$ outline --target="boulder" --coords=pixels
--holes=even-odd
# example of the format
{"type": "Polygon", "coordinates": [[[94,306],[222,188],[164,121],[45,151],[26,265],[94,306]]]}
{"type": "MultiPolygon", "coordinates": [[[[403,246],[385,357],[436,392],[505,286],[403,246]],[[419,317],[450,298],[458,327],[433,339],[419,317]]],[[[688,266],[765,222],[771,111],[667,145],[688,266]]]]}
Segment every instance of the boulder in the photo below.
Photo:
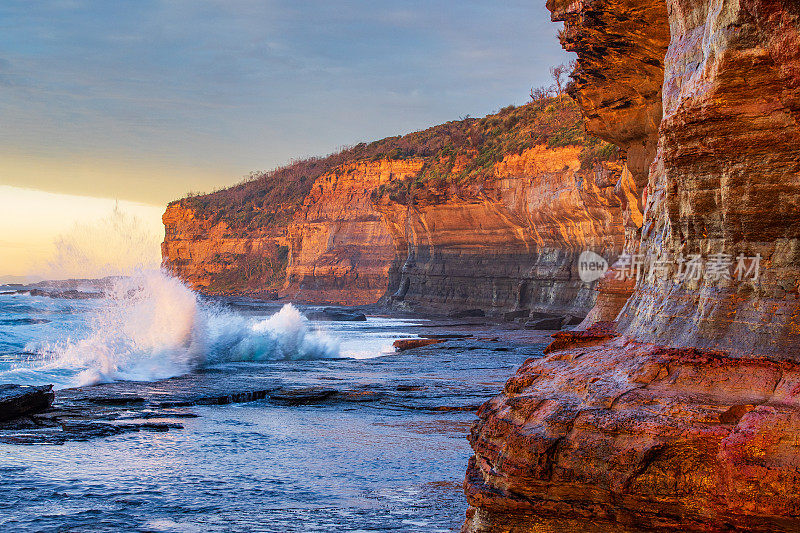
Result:
{"type": "Polygon", "coordinates": [[[503,313],[503,319],[506,321],[513,321],[520,318],[524,318],[529,316],[531,310],[518,310],[514,311],[503,313]]]}

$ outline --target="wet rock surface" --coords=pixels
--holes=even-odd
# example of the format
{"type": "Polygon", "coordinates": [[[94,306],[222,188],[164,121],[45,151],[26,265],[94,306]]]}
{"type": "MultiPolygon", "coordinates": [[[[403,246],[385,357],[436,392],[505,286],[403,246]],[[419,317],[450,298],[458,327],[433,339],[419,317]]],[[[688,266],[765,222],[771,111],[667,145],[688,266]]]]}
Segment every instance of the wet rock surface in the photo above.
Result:
{"type": "Polygon", "coordinates": [[[62,299],[71,299],[75,300],[88,299],[100,299],[105,297],[105,294],[100,292],[89,292],[71,289],[61,291],[55,290],[50,290],[32,289],[28,291],[31,296],[37,296],[62,299]]]}
{"type": "Polygon", "coordinates": [[[526,362],[506,384],[503,394],[481,406],[470,440],[475,453],[469,464],[465,484],[466,494],[472,507],[466,531],[568,531],[614,531],[797,531],[800,527],[798,461],[795,436],[799,433],[800,366],[795,363],[778,363],[763,359],[739,360],[722,353],[690,349],[670,349],[618,339],[595,345],[567,348],[526,362]]]}
{"type": "Polygon", "coordinates": [[[40,386],[36,387],[11,384],[0,385],[0,422],[39,412],[48,408],[53,401],[54,395],[52,391],[52,386],[40,386]]]}
{"type": "Polygon", "coordinates": [[[427,339],[406,339],[396,340],[393,344],[394,348],[399,351],[403,351],[415,348],[425,347],[426,346],[438,344],[445,341],[441,339],[431,338],[427,339]]]}
{"type": "Polygon", "coordinates": [[[342,308],[328,307],[330,308],[325,308],[320,311],[311,311],[306,313],[307,317],[312,320],[327,321],[363,322],[367,320],[366,315],[360,311],[348,308],[342,308]]]}
{"type": "Polygon", "coordinates": [[[565,324],[566,320],[561,317],[555,317],[553,318],[544,318],[536,319],[525,322],[525,326],[527,329],[546,330],[560,330],[565,324]]]}

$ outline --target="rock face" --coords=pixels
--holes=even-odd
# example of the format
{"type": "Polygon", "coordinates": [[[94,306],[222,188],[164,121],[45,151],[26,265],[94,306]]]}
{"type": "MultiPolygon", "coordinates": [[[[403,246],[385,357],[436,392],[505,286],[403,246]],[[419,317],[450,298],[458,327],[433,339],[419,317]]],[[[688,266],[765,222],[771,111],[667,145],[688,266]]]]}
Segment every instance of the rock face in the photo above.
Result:
{"type": "Polygon", "coordinates": [[[675,350],[619,339],[609,342],[558,351],[544,358],[528,360],[507,384],[503,394],[483,406],[470,438],[475,454],[469,464],[466,482],[467,497],[472,505],[467,531],[674,531],[678,529],[704,531],[797,531],[800,520],[797,436],[800,431],[800,365],[757,359],[742,360],[691,349],[675,350]]]}
{"type": "Polygon", "coordinates": [[[579,110],[565,95],[505,109],[493,116],[445,124],[424,131],[356,147],[334,156],[336,165],[324,158],[316,168],[284,169],[280,173],[209,195],[184,199],[170,204],[164,216],[166,231],[163,253],[167,266],[198,288],[212,294],[256,294],[280,290],[280,296],[307,302],[352,305],[386,303],[400,309],[442,313],[479,308],[493,314],[516,310],[585,316],[597,297],[592,283],[583,283],[577,272],[577,257],[586,249],[605,253],[611,261],[622,250],[626,235],[641,226],[636,186],[630,172],[616,160],[612,146],[584,135],[579,110]],[[294,202],[280,207],[286,222],[276,222],[271,212],[282,197],[296,191],[294,202]]]}
{"type": "Polygon", "coordinates": [[[623,0],[619,1],[599,0],[570,1],[562,0],[547,0],[547,6],[554,20],[566,22],[561,36],[564,49],[578,53],[578,65],[572,75],[573,81],[568,90],[584,113],[587,129],[599,136],[619,146],[628,153],[628,166],[640,188],[647,184],[648,169],[655,153],[662,114],[661,92],[664,75],[664,60],[670,36],[666,2],[662,0],[623,0]]]}
{"type": "Polygon", "coordinates": [[[369,304],[377,302],[388,290],[390,282],[390,270],[395,261],[396,247],[383,214],[375,210],[371,197],[373,192],[393,181],[416,177],[425,163],[419,160],[403,161],[379,161],[347,165],[318,178],[288,230],[291,254],[287,272],[286,294],[293,299],[349,305],[369,304]]]}
{"type": "Polygon", "coordinates": [[[463,190],[443,201],[424,200],[406,209],[393,205],[378,206],[385,212],[404,262],[400,268],[397,290],[389,299],[397,307],[443,312],[474,307],[491,310],[526,309],[584,316],[596,298],[591,284],[581,282],[577,270],[579,253],[588,249],[617,254],[621,252],[625,234],[623,216],[625,198],[618,194],[616,187],[622,171],[613,165],[597,165],[592,171],[581,170],[579,146],[554,149],[538,147],[506,158],[495,166],[493,180],[487,181],[479,196],[463,190]]]}
{"type": "Polygon", "coordinates": [[[773,358],[800,360],[800,128],[800,4],[788,1],[704,2],[677,2],[671,12],[672,41],[665,60],[664,111],[657,154],[651,169],[646,223],[642,233],[642,253],[662,251],[674,256],[700,254],[708,261],[716,254],[762,258],[759,281],[701,279],[676,285],[673,273],[639,287],[621,319],[622,327],[638,339],[722,349],[736,355],[768,355],[773,358]]]}
{"type": "Polygon", "coordinates": [[[197,215],[193,208],[179,201],[169,204],[162,218],[165,228],[165,240],[162,244],[162,255],[165,263],[171,271],[191,284],[193,288],[212,294],[227,294],[233,289],[240,293],[255,295],[263,295],[270,292],[270,282],[274,280],[275,272],[285,267],[288,249],[285,235],[275,232],[262,232],[243,234],[232,231],[225,221],[210,221],[197,215]]]}
{"type": "Polygon", "coordinates": [[[508,383],[504,393],[485,405],[471,437],[474,450],[465,485],[471,507],[464,530],[468,532],[531,531],[725,531],[800,531],[798,459],[795,450],[799,426],[800,303],[798,261],[800,217],[800,4],[792,1],[731,0],[547,1],[555,20],[565,20],[564,45],[580,54],[573,93],[585,112],[590,130],[629,151],[628,164],[643,206],[641,230],[627,233],[627,251],[662,258],[671,266],[625,284],[609,276],[600,284],[599,304],[587,320],[613,317],[627,291],[632,291],[619,316],[614,341],[600,336],[559,340],[544,358],[527,362],[508,383]],[[686,276],[678,267],[681,256],[705,267],[698,276],[686,276]],[[737,279],[738,256],[747,269],[758,263],[760,269],[737,279]]]}

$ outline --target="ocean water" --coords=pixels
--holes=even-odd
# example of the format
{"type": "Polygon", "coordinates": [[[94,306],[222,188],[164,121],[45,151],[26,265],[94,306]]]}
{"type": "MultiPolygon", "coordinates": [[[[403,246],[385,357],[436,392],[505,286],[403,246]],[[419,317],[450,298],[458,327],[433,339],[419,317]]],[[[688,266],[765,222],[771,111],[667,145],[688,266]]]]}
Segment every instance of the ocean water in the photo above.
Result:
{"type": "Polygon", "coordinates": [[[466,508],[461,486],[470,450],[466,439],[475,407],[498,392],[515,367],[531,354],[531,347],[497,347],[478,341],[433,349],[396,353],[390,348],[394,339],[415,337],[425,322],[372,316],[365,322],[313,322],[297,306],[223,306],[203,300],[176,280],[160,272],[147,272],[116,282],[109,298],[72,300],[35,296],[0,287],[0,383],[54,384],[56,388],[151,382],[188,374],[218,386],[236,378],[268,379],[287,387],[323,386],[368,392],[367,401],[323,402],[316,405],[280,405],[267,399],[243,404],[185,407],[178,420],[183,428],[161,433],[138,432],[55,446],[19,446],[0,444],[0,531],[406,531],[411,532],[458,531],[466,508]]]}

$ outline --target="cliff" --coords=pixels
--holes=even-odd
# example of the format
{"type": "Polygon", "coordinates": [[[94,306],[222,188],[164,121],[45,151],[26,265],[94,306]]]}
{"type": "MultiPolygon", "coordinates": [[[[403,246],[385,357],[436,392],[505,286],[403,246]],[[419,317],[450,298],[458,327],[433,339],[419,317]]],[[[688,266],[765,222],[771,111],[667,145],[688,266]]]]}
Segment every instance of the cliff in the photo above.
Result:
{"type": "Polygon", "coordinates": [[[165,240],[162,244],[162,255],[172,271],[190,283],[192,287],[208,294],[227,294],[232,290],[245,294],[257,296],[270,296],[271,287],[281,276],[286,264],[288,249],[285,236],[270,231],[241,235],[233,232],[226,222],[220,221],[215,223],[198,216],[195,209],[181,203],[171,203],[162,217],[165,228],[165,240]]]}
{"type": "Polygon", "coordinates": [[[409,209],[382,203],[378,208],[386,214],[403,261],[398,273],[399,279],[397,290],[388,300],[397,307],[441,312],[461,308],[515,310],[526,309],[584,316],[596,297],[593,285],[581,281],[577,271],[578,257],[583,250],[606,251],[611,254],[620,253],[624,241],[623,212],[624,199],[618,196],[616,186],[621,174],[619,165],[608,163],[595,165],[591,170],[581,170],[581,148],[576,146],[550,149],[540,146],[508,156],[494,166],[491,178],[484,181],[480,193],[455,187],[445,198],[418,198],[409,209]]]}
{"type": "Polygon", "coordinates": [[[647,273],[627,285],[632,294],[623,305],[625,285],[607,276],[599,300],[606,308],[589,316],[616,316],[617,322],[560,335],[543,358],[525,362],[500,395],[482,408],[470,439],[474,450],[465,482],[470,508],[465,532],[526,531],[796,531],[800,528],[798,458],[795,450],[800,424],[799,248],[800,199],[800,6],[796,2],[756,0],[547,1],[554,19],[566,22],[561,42],[579,56],[572,93],[585,113],[589,130],[629,151],[628,167],[641,193],[642,229],[627,234],[626,250],[651,259],[647,273]]]}
{"type": "Polygon", "coordinates": [[[621,252],[626,231],[638,228],[626,206],[635,199],[635,186],[611,146],[584,134],[578,109],[567,97],[552,97],[516,108],[511,106],[485,118],[453,122],[419,132],[354,147],[299,170],[292,166],[210,195],[184,199],[170,205],[164,218],[167,234],[163,247],[166,265],[197,287],[210,293],[235,294],[277,291],[294,300],[355,305],[380,302],[404,309],[446,313],[461,309],[481,308],[490,312],[525,310],[566,313],[582,317],[593,305],[596,295],[593,284],[579,280],[576,257],[587,248],[608,254],[610,259],[621,252]]]}
{"type": "Polygon", "coordinates": [[[373,207],[372,193],[395,180],[404,180],[418,176],[424,164],[422,160],[416,159],[397,161],[381,159],[373,162],[362,162],[346,165],[318,179],[288,230],[291,247],[290,262],[287,269],[286,292],[293,299],[354,305],[375,303],[390,289],[390,271],[395,261],[396,248],[385,217],[373,207]]]}

